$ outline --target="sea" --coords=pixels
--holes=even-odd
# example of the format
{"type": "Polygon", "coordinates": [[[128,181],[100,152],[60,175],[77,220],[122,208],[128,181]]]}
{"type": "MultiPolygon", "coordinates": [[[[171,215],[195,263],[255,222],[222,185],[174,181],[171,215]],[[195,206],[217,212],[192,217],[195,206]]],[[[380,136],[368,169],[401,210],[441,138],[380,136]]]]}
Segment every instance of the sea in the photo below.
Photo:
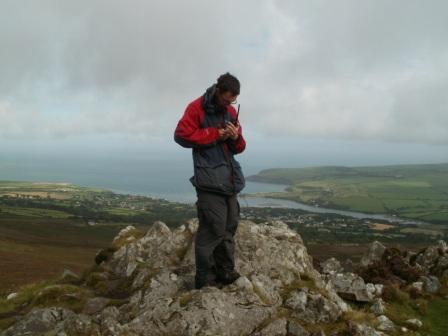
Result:
{"type": "MultiPolygon", "coordinates": [[[[81,186],[103,188],[117,193],[147,196],[180,203],[193,204],[196,200],[195,190],[189,180],[193,173],[193,167],[190,158],[183,157],[182,159],[125,156],[121,158],[103,155],[74,157],[65,155],[46,155],[41,154],[18,157],[11,155],[3,155],[0,165],[0,180],[17,181],[54,182],[67,182],[81,186]]],[[[277,207],[299,209],[315,213],[331,213],[358,218],[369,218],[403,224],[424,224],[423,222],[408,220],[382,214],[371,214],[318,207],[287,200],[268,198],[253,196],[257,193],[282,191],[288,186],[279,184],[261,183],[247,181],[245,188],[239,197],[241,207],[277,207]]],[[[257,173],[264,168],[247,162],[246,177],[257,173]]],[[[242,161],[243,171],[245,166],[242,161]]]]}
{"type": "MultiPolygon", "coordinates": [[[[104,188],[119,193],[148,196],[156,198],[160,198],[175,202],[192,203],[196,202],[196,192],[189,180],[193,173],[191,158],[184,160],[141,158],[133,158],[91,157],[93,156],[72,158],[63,155],[59,156],[47,156],[38,155],[25,157],[3,157],[0,163],[0,180],[48,182],[67,182],[82,186],[104,188]]],[[[287,186],[275,184],[259,183],[247,181],[246,187],[243,192],[250,193],[281,191],[287,186]]],[[[255,174],[262,169],[252,168],[245,175],[255,174]]]]}

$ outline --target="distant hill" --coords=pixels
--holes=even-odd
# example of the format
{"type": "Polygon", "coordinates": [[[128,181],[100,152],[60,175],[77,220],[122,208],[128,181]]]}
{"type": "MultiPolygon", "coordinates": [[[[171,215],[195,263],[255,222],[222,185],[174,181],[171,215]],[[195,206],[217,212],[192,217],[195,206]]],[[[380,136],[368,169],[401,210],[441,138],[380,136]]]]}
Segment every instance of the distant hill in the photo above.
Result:
{"type": "Polygon", "coordinates": [[[249,181],[269,183],[278,183],[290,185],[285,192],[264,194],[265,196],[288,199],[310,204],[356,211],[393,214],[398,216],[440,223],[448,223],[448,164],[422,164],[420,165],[404,165],[361,167],[348,167],[338,166],[299,168],[280,168],[264,170],[256,175],[248,177],[249,181]]]}

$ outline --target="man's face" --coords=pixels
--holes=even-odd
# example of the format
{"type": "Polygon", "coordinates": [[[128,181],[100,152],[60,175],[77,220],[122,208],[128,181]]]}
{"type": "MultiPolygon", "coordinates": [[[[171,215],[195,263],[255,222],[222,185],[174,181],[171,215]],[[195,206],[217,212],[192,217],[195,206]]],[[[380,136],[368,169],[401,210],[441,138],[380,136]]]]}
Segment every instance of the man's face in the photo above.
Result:
{"type": "Polygon", "coordinates": [[[217,100],[219,105],[227,107],[228,106],[236,103],[238,95],[235,95],[230,92],[231,91],[222,92],[222,94],[219,90],[217,93],[217,100]]]}

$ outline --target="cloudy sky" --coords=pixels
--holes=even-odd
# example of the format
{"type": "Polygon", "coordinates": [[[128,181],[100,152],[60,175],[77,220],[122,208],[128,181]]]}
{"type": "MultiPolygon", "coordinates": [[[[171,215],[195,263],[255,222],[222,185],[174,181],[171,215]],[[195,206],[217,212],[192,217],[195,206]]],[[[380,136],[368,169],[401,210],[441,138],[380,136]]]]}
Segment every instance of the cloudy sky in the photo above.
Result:
{"type": "Polygon", "coordinates": [[[352,163],[448,162],[448,45],[445,40],[448,29],[448,3],[444,1],[395,0],[285,1],[268,0],[216,1],[79,0],[75,1],[53,0],[28,1],[0,0],[0,152],[12,151],[43,150],[48,147],[73,151],[98,151],[115,148],[127,153],[133,148],[162,149],[174,155],[182,150],[172,142],[173,131],[188,102],[199,96],[222,73],[229,71],[237,76],[242,84],[240,119],[249,144],[247,152],[286,160],[293,155],[300,163],[300,149],[315,153],[320,159],[309,163],[336,164],[338,157],[356,156],[366,158],[352,163]],[[370,162],[367,158],[371,155],[378,159],[370,162]]]}

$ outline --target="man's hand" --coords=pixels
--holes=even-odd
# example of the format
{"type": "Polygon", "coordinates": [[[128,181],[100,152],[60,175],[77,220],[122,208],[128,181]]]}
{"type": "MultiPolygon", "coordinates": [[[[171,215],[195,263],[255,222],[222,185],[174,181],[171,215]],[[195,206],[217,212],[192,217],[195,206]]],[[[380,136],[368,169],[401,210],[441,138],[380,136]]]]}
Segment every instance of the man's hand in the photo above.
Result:
{"type": "Polygon", "coordinates": [[[240,127],[238,122],[236,126],[232,123],[230,122],[228,123],[227,124],[225,130],[230,138],[235,141],[236,140],[238,139],[239,135],[239,131],[240,127]]]}
{"type": "Polygon", "coordinates": [[[219,139],[220,141],[224,141],[228,139],[229,137],[229,135],[226,128],[220,128],[219,130],[218,128],[219,134],[219,139]]]}

